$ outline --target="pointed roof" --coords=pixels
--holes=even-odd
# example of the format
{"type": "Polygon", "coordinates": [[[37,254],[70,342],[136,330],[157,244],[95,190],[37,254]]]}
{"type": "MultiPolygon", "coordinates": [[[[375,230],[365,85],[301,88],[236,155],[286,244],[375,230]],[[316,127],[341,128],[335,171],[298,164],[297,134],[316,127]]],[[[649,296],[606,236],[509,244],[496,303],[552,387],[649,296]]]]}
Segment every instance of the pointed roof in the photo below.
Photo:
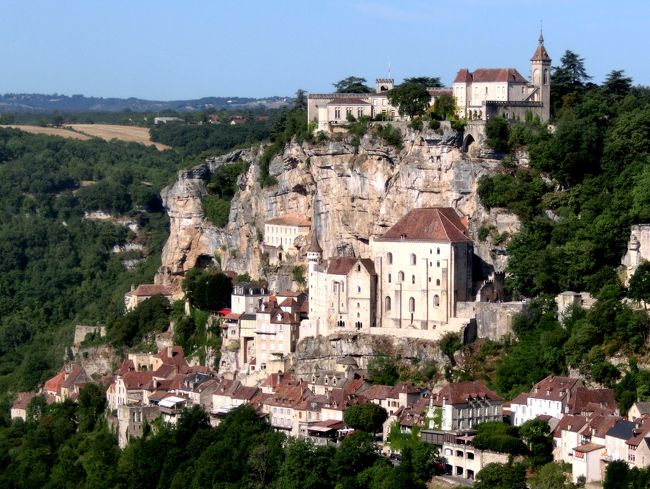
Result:
{"type": "Polygon", "coordinates": [[[467,229],[454,209],[449,207],[437,207],[435,208],[421,208],[411,210],[394,225],[381,237],[376,241],[395,241],[400,240],[434,242],[456,242],[471,241],[467,234],[467,229]]]}
{"type": "Polygon", "coordinates": [[[538,45],[530,61],[552,61],[546,50],[544,46],[544,39],[542,34],[540,30],[540,34],[538,40],[538,45]]]}
{"type": "Polygon", "coordinates": [[[315,253],[322,253],[323,250],[319,244],[316,234],[316,231],[314,226],[310,234],[310,240],[309,244],[306,249],[305,252],[310,253],[308,252],[315,253]]]}
{"type": "Polygon", "coordinates": [[[485,82],[483,83],[494,82],[527,83],[527,80],[514,68],[479,68],[470,73],[467,69],[460,69],[457,74],[454,83],[485,82]]]}

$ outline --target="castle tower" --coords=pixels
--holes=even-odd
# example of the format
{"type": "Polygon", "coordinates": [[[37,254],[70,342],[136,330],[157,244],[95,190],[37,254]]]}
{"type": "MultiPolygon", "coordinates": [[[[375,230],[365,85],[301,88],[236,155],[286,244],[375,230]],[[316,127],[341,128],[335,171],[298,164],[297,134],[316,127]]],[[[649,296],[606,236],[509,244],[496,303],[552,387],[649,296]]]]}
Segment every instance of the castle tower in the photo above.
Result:
{"type": "Polygon", "coordinates": [[[308,264],[308,269],[310,273],[314,272],[316,267],[319,263],[321,259],[322,254],[322,250],[317,239],[316,233],[316,229],[312,228],[310,235],[310,240],[309,244],[305,250],[308,264]]]}
{"type": "Polygon", "coordinates": [[[535,100],[542,102],[543,106],[541,114],[541,118],[542,122],[546,122],[550,117],[550,103],[551,59],[544,46],[544,39],[541,30],[538,40],[538,45],[531,59],[531,82],[538,90],[535,100]]]}

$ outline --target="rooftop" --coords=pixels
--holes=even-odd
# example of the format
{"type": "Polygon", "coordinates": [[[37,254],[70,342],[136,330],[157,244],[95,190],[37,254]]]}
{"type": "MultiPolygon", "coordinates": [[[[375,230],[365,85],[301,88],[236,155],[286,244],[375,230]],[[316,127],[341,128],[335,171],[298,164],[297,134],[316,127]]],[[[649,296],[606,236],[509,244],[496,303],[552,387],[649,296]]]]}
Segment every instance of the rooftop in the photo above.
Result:
{"type": "Polygon", "coordinates": [[[295,213],[290,213],[284,215],[278,216],[267,220],[265,224],[278,225],[291,226],[304,227],[308,227],[312,225],[310,219],[301,214],[295,213]]]}
{"type": "Polygon", "coordinates": [[[417,241],[446,242],[462,242],[471,241],[467,234],[467,229],[454,209],[449,207],[437,207],[433,208],[420,208],[412,210],[404,216],[381,237],[376,240],[381,241],[404,240],[417,241]]]}

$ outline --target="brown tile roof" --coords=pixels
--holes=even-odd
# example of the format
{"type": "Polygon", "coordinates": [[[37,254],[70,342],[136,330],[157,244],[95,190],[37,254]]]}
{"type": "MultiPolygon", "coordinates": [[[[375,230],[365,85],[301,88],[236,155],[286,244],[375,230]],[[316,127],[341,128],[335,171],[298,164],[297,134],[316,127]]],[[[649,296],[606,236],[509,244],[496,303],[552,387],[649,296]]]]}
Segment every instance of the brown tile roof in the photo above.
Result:
{"type": "Polygon", "coordinates": [[[228,314],[223,318],[228,319],[235,320],[239,320],[242,314],[234,313],[232,313],[232,312],[228,314]]]}
{"type": "Polygon", "coordinates": [[[253,386],[251,387],[240,385],[234,392],[232,395],[232,398],[242,400],[247,400],[249,401],[255,397],[259,390],[258,388],[253,386]]]}
{"type": "Polygon", "coordinates": [[[420,208],[412,210],[404,216],[381,237],[376,240],[381,241],[408,240],[419,241],[448,242],[458,242],[471,241],[467,234],[467,230],[455,210],[449,207],[442,208],[420,208]]]}
{"type": "Polygon", "coordinates": [[[28,406],[31,401],[36,395],[36,393],[28,392],[19,392],[17,398],[12,405],[12,409],[18,409],[25,410],[28,406]]]}
{"type": "Polygon", "coordinates": [[[365,101],[360,98],[343,98],[340,97],[330,100],[327,105],[371,105],[365,101]]]}
{"type": "Polygon", "coordinates": [[[150,389],[153,385],[153,371],[131,371],[126,373],[122,377],[123,381],[127,389],[150,389]]]}
{"type": "Polygon", "coordinates": [[[131,291],[126,294],[127,296],[150,297],[159,294],[166,296],[172,296],[171,292],[169,288],[163,285],[153,284],[140,284],[137,288],[131,291]]]}
{"type": "Polygon", "coordinates": [[[514,68],[480,68],[471,73],[466,69],[461,69],[457,74],[454,83],[458,83],[483,82],[483,83],[496,82],[527,83],[527,80],[514,68]]]}
{"type": "Polygon", "coordinates": [[[588,443],[574,448],[573,450],[577,452],[586,453],[605,448],[605,447],[606,446],[593,443],[588,443]]]}
{"type": "Polygon", "coordinates": [[[178,373],[178,367],[174,365],[166,364],[162,364],[159,368],[153,371],[153,376],[160,379],[167,379],[171,378],[178,373]]]}
{"type": "Polygon", "coordinates": [[[589,418],[587,424],[580,429],[580,433],[589,436],[594,436],[600,438],[604,438],[607,432],[622,418],[618,416],[606,415],[599,415],[589,418]]]}
{"type": "Polygon", "coordinates": [[[135,370],[135,366],[133,361],[129,359],[125,359],[120,366],[116,372],[116,375],[124,375],[126,372],[135,370]]]}
{"type": "Polygon", "coordinates": [[[510,401],[510,405],[514,404],[521,405],[527,405],[527,401],[529,397],[530,396],[526,393],[522,393],[520,394],[510,401]]]}
{"type": "Polygon", "coordinates": [[[410,382],[402,382],[397,384],[391,389],[390,396],[392,398],[397,398],[400,393],[413,394],[417,394],[421,393],[423,389],[416,387],[410,382]]]}
{"type": "Polygon", "coordinates": [[[575,415],[565,415],[560,421],[553,432],[553,436],[557,438],[561,437],[562,431],[568,431],[578,433],[587,423],[587,419],[585,416],[575,415]]]}
{"type": "Polygon", "coordinates": [[[272,218],[266,221],[265,224],[280,225],[288,226],[307,227],[311,226],[311,220],[303,215],[296,213],[292,213],[272,218]]]}
{"type": "Polygon", "coordinates": [[[298,305],[296,301],[292,298],[288,297],[278,305],[282,306],[280,307],[291,307],[296,306],[298,305]]]}
{"type": "Polygon", "coordinates": [[[360,259],[353,257],[333,257],[328,262],[327,273],[333,275],[347,275],[352,269],[357,262],[360,262],[363,267],[367,270],[369,274],[374,275],[375,273],[374,263],[371,259],[363,258],[365,259],[360,259]]]}
{"type": "Polygon", "coordinates": [[[483,383],[476,381],[469,381],[465,382],[460,382],[446,385],[434,396],[434,405],[441,405],[444,397],[446,403],[453,404],[463,404],[470,400],[478,397],[496,401],[502,401],[502,398],[488,388],[483,383]]]}
{"type": "Polygon", "coordinates": [[[76,385],[84,384],[88,383],[90,379],[83,368],[79,365],[71,365],[64,369],[64,379],[63,383],[61,387],[67,388],[69,389],[76,385]]]}
{"type": "Polygon", "coordinates": [[[285,289],[275,294],[276,297],[291,297],[296,298],[300,296],[302,294],[299,292],[295,292],[288,289],[285,289]]]}
{"type": "Polygon", "coordinates": [[[590,389],[581,386],[577,386],[574,391],[573,395],[568,399],[568,409],[570,414],[581,414],[591,412],[598,407],[602,410],[604,410],[610,414],[614,414],[617,409],[617,405],[613,389],[590,389]]]}
{"type": "Polygon", "coordinates": [[[392,386],[377,384],[372,385],[362,393],[363,397],[369,400],[384,400],[391,397],[392,386]]]}
{"type": "Polygon", "coordinates": [[[323,251],[318,241],[315,228],[314,230],[313,228],[310,234],[310,239],[309,244],[305,250],[305,252],[307,252],[322,253],[323,251]]]}
{"type": "Polygon", "coordinates": [[[551,375],[534,385],[532,390],[528,395],[529,398],[537,399],[561,401],[568,399],[571,392],[575,391],[575,388],[579,386],[579,379],[574,378],[551,375]]]}
{"type": "Polygon", "coordinates": [[[180,366],[187,366],[187,362],[185,361],[184,354],[183,350],[181,346],[173,346],[170,353],[169,348],[165,348],[159,352],[156,356],[158,358],[162,361],[163,364],[177,365],[180,366]]]}
{"type": "Polygon", "coordinates": [[[637,423],[637,427],[633,431],[633,436],[626,441],[626,444],[632,446],[638,446],[644,438],[650,434],[650,419],[645,419],[641,422],[637,423]]]}
{"type": "Polygon", "coordinates": [[[44,392],[55,395],[59,393],[63,384],[65,380],[65,372],[61,371],[56,375],[52,378],[46,381],[43,388],[44,392]]]}
{"type": "Polygon", "coordinates": [[[546,50],[544,46],[544,40],[541,32],[539,38],[539,43],[530,61],[552,61],[546,50]]]}

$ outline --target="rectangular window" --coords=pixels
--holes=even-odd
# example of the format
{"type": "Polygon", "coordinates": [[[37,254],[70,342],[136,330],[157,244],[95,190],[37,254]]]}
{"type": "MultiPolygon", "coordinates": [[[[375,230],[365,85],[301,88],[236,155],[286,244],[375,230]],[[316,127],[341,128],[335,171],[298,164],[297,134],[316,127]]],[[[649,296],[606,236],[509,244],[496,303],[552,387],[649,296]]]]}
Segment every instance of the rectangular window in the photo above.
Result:
{"type": "Polygon", "coordinates": [[[363,115],[363,108],[359,107],[357,110],[357,118],[361,118],[363,115]]]}
{"type": "Polygon", "coordinates": [[[341,109],[340,107],[336,107],[335,110],[335,119],[340,119],[341,117],[341,109]]]}

